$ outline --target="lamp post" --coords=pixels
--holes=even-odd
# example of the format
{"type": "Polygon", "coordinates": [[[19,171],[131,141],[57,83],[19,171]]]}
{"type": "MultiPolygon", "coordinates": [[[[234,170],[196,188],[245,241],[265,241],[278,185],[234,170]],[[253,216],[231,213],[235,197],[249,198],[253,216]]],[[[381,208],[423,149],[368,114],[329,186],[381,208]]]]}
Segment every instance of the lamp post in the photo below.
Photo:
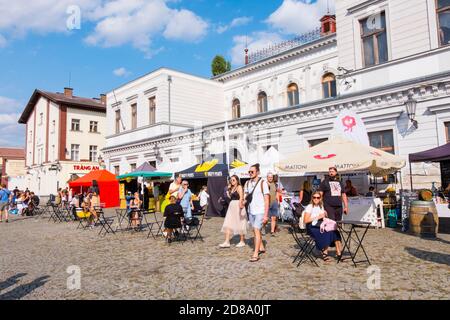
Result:
{"type": "Polygon", "coordinates": [[[168,109],[169,127],[169,135],[171,132],[171,92],[172,76],[170,75],[169,74],[167,79],[168,83],[168,109]]]}
{"type": "Polygon", "coordinates": [[[408,97],[407,101],[405,103],[408,119],[411,121],[413,126],[417,129],[418,127],[418,123],[415,119],[417,103],[418,102],[414,99],[412,94],[409,94],[408,97]]]}
{"type": "Polygon", "coordinates": [[[105,169],[105,163],[101,155],[99,155],[98,158],[99,167],[101,170],[105,169]]]}

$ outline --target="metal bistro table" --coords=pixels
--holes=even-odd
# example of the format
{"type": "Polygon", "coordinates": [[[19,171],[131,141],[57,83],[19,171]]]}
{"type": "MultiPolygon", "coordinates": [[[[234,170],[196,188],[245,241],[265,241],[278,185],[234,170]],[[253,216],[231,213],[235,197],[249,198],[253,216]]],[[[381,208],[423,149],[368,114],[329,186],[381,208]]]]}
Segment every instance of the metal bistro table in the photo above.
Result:
{"type": "Polygon", "coordinates": [[[363,241],[368,230],[371,225],[371,222],[355,221],[346,220],[337,222],[337,225],[342,237],[344,243],[341,257],[339,258],[337,263],[344,259],[343,256],[346,250],[347,250],[355,267],[360,263],[367,263],[371,265],[369,258],[365,250],[363,245],[363,241]],[[365,260],[356,261],[357,255],[360,249],[361,249],[365,257],[365,260]],[[353,253],[350,247],[352,241],[356,244],[356,248],[353,253]],[[357,229],[362,229],[362,235],[357,233],[357,229]],[[349,230],[344,229],[346,225],[351,227],[349,230]]]}

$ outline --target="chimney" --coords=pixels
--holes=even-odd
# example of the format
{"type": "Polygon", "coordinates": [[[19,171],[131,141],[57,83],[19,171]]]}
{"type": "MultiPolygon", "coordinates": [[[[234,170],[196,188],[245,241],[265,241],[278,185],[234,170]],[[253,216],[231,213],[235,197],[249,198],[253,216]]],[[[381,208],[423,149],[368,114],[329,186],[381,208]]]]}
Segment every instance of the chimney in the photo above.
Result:
{"type": "Polygon", "coordinates": [[[334,15],[329,15],[327,14],[320,19],[321,25],[321,36],[324,36],[336,33],[336,16],[334,15]]]}
{"type": "Polygon", "coordinates": [[[65,87],[64,90],[64,95],[67,97],[72,98],[73,96],[73,88],[71,88],[65,87]]]}
{"type": "Polygon", "coordinates": [[[102,105],[106,105],[107,103],[107,101],[106,94],[100,94],[100,100],[102,105]]]}

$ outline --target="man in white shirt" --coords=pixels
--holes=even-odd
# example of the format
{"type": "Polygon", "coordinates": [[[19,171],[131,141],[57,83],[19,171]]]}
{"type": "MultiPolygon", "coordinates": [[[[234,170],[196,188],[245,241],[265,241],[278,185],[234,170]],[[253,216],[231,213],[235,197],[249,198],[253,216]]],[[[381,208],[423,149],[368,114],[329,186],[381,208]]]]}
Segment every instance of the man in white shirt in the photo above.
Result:
{"type": "Polygon", "coordinates": [[[262,235],[261,231],[263,227],[268,222],[270,191],[267,182],[263,180],[259,177],[260,171],[260,167],[258,163],[249,168],[250,180],[245,185],[244,191],[246,200],[245,200],[249,221],[253,228],[255,237],[254,239],[255,247],[254,253],[249,262],[255,262],[259,260],[259,255],[266,252],[262,239],[262,235]]]}

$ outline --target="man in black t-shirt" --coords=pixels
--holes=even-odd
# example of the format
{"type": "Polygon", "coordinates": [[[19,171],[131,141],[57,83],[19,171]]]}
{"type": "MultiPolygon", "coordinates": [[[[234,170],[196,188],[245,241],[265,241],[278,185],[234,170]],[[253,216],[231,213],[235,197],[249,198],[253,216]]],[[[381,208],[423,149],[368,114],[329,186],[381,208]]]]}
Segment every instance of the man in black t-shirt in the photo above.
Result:
{"type": "Polygon", "coordinates": [[[344,184],[337,179],[337,169],[334,167],[329,167],[329,177],[325,178],[321,183],[319,187],[319,190],[322,195],[324,203],[324,208],[329,218],[335,221],[341,221],[343,212],[346,214],[348,213],[348,204],[347,197],[344,190],[344,184]],[[344,207],[342,206],[344,203],[344,207]]]}

